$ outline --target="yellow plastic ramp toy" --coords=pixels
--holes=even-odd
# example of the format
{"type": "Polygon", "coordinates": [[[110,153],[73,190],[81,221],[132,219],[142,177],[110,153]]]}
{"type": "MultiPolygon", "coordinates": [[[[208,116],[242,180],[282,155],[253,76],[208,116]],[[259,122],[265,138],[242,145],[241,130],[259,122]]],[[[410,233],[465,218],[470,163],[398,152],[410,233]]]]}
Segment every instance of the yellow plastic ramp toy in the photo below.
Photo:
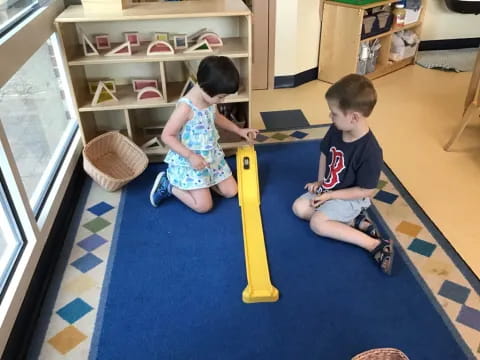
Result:
{"type": "Polygon", "coordinates": [[[260,209],[260,200],[257,161],[256,153],[252,145],[240,147],[237,151],[238,198],[242,216],[246,270],[247,278],[248,283],[242,294],[242,298],[245,303],[264,302],[274,302],[278,300],[279,296],[278,290],[271,284],[264,239],[260,209]]]}

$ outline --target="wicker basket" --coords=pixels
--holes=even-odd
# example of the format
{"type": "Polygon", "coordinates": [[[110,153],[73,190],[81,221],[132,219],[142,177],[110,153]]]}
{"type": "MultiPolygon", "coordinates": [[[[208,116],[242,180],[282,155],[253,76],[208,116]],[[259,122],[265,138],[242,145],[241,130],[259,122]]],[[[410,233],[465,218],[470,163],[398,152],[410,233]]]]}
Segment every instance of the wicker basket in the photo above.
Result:
{"type": "Polygon", "coordinates": [[[409,360],[407,356],[401,351],[397,349],[391,348],[377,348],[379,349],[374,349],[363,352],[359,354],[352,358],[352,360],[409,360]]]}
{"type": "Polygon", "coordinates": [[[148,158],[142,150],[128,138],[118,132],[108,132],[97,137],[90,141],[83,149],[84,169],[92,178],[96,182],[101,186],[108,191],[116,191],[138,176],[144,171],[148,164],[148,158]]]}

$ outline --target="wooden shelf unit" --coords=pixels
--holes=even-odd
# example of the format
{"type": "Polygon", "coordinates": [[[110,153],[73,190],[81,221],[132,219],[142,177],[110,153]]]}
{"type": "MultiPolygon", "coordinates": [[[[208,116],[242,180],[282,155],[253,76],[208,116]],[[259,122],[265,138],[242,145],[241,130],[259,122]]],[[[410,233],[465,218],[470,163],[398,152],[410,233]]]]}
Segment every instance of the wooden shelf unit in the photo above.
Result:
{"type": "MultiPolygon", "coordinates": [[[[140,109],[148,108],[171,107],[175,107],[176,103],[179,99],[184,86],[184,82],[173,82],[171,83],[167,83],[167,100],[153,99],[149,99],[137,101],[137,93],[133,92],[131,85],[119,85],[115,94],[119,101],[110,100],[96,105],[91,105],[91,101],[87,101],[78,108],[78,112],[89,112],[113,110],[140,109]]],[[[224,103],[249,102],[249,97],[246,91],[241,89],[238,95],[230,95],[225,98],[224,103]]]]}
{"type": "Polygon", "coordinates": [[[409,29],[414,31],[420,36],[421,29],[426,7],[426,0],[422,1],[421,13],[418,21],[401,27],[392,27],[389,31],[369,37],[361,40],[362,24],[366,10],[376,7],[392,4],[398,1],[384,1],[363,5],[355,5],[332,1],[324,2],[319,57],[319,68],[318,79],[326,82],[333,83],[348,74],[357,72],[357,68],[360,45],[363,42],[379,39],[381,46],[375,71],[365,75],[369,78],[374,79],[399,69],[415,62],[415,56],[406,58],[396,62],[389,60],[390,51],[393,33],[409,29]]]}
{"type": "MultiPolygon", "coordinates": [[[[74,96],[73,102],[76,108],[82,137],[84,144],[106,131],[119,130],[140,146],[156,135],[145,134],[144,129],[148,127],[162,127],[175,107],[188,75],[184,62],[190,62],[190,68],[194,70],[202,58],[213,54],[227,56],[233,60],[240,72],[241,82],[238,93],[227,97],[225,103],[236,103],[241,107],[249,127],[251,116],[251,13],[241,0],[206,0],[197,1],[137,3],[122,11],[106,14],[87,14],[80,5],[71,6],[58,16],[55,23],[59,36],[65,62],[68,66],[67,75],[71,92],[74,96]],[[183,50],[175,50],[175,54],[161,55],[146,55],[146,49],[155,32],[184,33],[189,34],[204,28],[217,33],[222,37],[224,45],[208,53],[185,54],[183,50]],[[123,41],[122,32],[137,31],[142,41],[140,46],[132,47],[133,55],[111,56],[104,56],[110,50],[99,50],[99,55],[84,56],[80,34],[85,33],[93,41],[93,35],[102,33],[110,35],[112,49],[123,41]],[[108,101],[95,105],[91,104],[93,96],[88,89],[88,81],[99,80],[115,80],[117,101],[108,101]],[[132,90],[131,79],[156,79],[164,99],[152,99],[137,101],[137,94],[132,90]]],[[[166,147],[146,152],[152,161],[156,161],[167,152],[166,147]]],[[[223,148],[230,148],[240,145],[244,142],[232,143],[221,142],[223,148]]]]}
{"type": "Polygon", "coordinates": [[[417,27],[421,25],[421,24],[418,20],[417,22],[403,26],[404,27],[394,27],[390,30],[387,32],[375,35],[375,36],[368,37],[360,40],[362,41],[360,42],[375,40],[373,39],[381,38],[387,36],[389,36],[397,32],[404,30],[412,29],[417,27]]]}
{"type": "MultiPolygon", "coordinates": [[[[139,63],[158,62],[199,60],[205,56],[205,53],[193,54],[183,54],[184,50],[176,50],[176,53],[172,55],[147,55],[147,48],[150,42],[142,42],[141,46],[132,48],[134,52],[132,55],[118,56],[104,56],[110,49],[99,51],[100,55],[90,56],[84,56],[82,47],[78,46],[76,50],[76,54],[68,64],[72,66],[77,65],[111,64],[124,63],[139,63]]],[[[248,45],[248,38],[227,38],[222,40],[224,44],[223,47],[214,49],[213,54],[221,56],[226,56],[232,58],[249,58],[248,45]]],[[[113,43],[111,48],[115,47],[121,43],[113,43]]]]}

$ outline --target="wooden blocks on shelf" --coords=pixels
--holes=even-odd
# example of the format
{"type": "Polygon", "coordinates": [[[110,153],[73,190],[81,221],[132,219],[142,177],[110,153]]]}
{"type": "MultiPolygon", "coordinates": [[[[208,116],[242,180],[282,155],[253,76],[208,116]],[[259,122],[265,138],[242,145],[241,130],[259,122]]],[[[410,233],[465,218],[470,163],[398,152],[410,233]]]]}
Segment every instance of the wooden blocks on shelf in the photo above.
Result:
{"type": "Polygon", "coordinates": [[[152,87],[158,89],[158,81],[154,79],[134,79],[133,81],[132,79],[133,90],[134,92],[138,92],[142,90],[143,88],[148,87],[152,87]]]}
{"type": "Polygon", "coordinates": [[[126,41],[105,54],[105,56],[117,56],[128,55],[132,55],[131,44],[129,41],[126,41]]]}
{"type": "Polygon", "coordinates": [[[184,49],[188,48],[188,42],[187,35],[174,35],[173,39],[174,43],[174,48],[177,49],[184,49]]]}
{"type": "MultiPolygon", "coordinates": [[[[177,53],[182,54],[192,54],[213,52],[214,48],[223,47],[223,41],[221,37],[214,32],[203,29],[195,34],[195,38],[182,34],[176,34],[169,40],[170,33],[164,32],[155,32],[152,40],[146,48],[146,55],[174,55],[176,50],[184,50],[177,53]]],[[[118,44],[111,43],[109,34],[98,34],[91,36],[87,35],[82,29],[81,38],[84,56],[118,56],[131,55],[135,52],[131,49],[136,47],[137,55],[142,56],[145,54],[145,47],[141,47],[140,35],[137,31],[123,32],[124,43],[118,44]],[[98,50],[106,50],[111,50],[100,52],[98,50]],[[90,40],[92,36],[94,41],[90,40]]]]}
{"type": "Polygon", "coordinates": [[[219,47],[223,46],[223,42],[220,36],[217,34],[213,32],[205,32],[207,33],[203,33],[198,39],[198,42],[207,41],[210,46],[213,47],[219,47]]]}
{"type": "Polygon", "coordinates": [[[147,154],[154,153],[155,153],[164,149],[165,149],[165,146],[161,140],[156,136],[153,137],[153,138],[141,145],[142,150],[147,154]]]}
{"type": "Polygon", "coordinates": [[[98,84],[92,103],[93,106],[98,104],[104,102],[112,100],[118,102],[118,98],[116,98],[112,91],[110,91],[108,87],[105,85],[103,81],[99,81],[98,84]]]}
{"type": "Polygon", "coordinates": [[[99,55],[99,53],[86,34],[82,34],[82,44],[85,57],[86,56],[90,56],[99,55]]]}
{"type": "Polygon", "coordinates": [[[192,46],[184,51],[185,54],[200,53],[211,52],[213,51],[211,47],[207,41],[205,40],[202,41],[192,46]]]}
{"type": "Polygon", "coordinates": [[[95,94],[98,88],[100,81],[113,93],[117,92],[116,91],[116,85],[114,80],[89,80],[88,83],[89,93],[93,95],[95,94]]]}
{"type": "Polygon", "coordinates": [[[147,86],[140,90],[137,95],[137,101],[152,99],[154,99],[163,100],[163,96],[157,88],[149,86],[147,86]]]}
{"type": "Polygon", "coordinates": [[[195,82],[191,76],[189,76],[184,86],[180,95],[182,97],[186,95],[195,85],[195,82]]]}
{"type": "Polygon", "coordinates": [[[171,45],[167,42],[165,41],[158,40],[156,41],[151,42],[147,49],[147,55],[157,55],[174,54],[174,50],[171,45]]]}
{"type": "Polygon", "coordinates": [[[155,32],[153,37],[152,41],[164,41],[168,42],[169,38],[169,33],[167,32],[155,32]]]}
{"type": "Polygon", "coordinates": [[[130,43],[130,46],[140,46],[140,40],[138,32],[126,32],[124,33],[125,41],[130,43]]]}
{"type": "Polygon", "coordinates": [[[97,50],[98,49],[110,49],[111,47],[110,43],[109,36],[108,34],[98,34],[100,35],[95,35],[95,41],[97,50]]]}

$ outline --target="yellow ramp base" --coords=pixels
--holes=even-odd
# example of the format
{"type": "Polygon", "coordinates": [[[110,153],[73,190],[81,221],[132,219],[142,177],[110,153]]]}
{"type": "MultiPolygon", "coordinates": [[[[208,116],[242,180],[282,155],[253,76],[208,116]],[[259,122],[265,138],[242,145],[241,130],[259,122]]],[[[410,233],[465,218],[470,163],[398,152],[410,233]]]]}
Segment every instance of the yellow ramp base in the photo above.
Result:
{"type": "Polygon", "coordinates": [[[279,296],[278,290],[271,284],[267,259],[260,209],[260,203],[257,160],[256,153],[253,146],[246,146],[238,149],[237,154],[237,171],[239,192],[238,196],[241,209],[244,241],[246,271],[248,284],[242,294],[242,298],[245,303],[266,302],[274,302],[278,300],[279,296]]]}

